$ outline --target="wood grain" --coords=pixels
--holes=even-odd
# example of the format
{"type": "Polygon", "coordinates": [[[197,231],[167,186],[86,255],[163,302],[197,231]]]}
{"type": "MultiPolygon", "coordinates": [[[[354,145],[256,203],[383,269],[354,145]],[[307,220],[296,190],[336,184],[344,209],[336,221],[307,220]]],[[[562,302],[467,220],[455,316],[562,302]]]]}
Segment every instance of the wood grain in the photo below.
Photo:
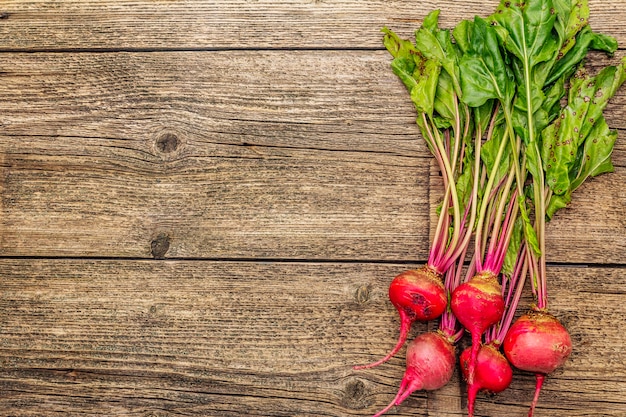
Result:
{"type": "MultiPolygon", "coordinates": [[[[441,7],[441,25],[448,28],[462,18],[490,14],[498,1],[302,0],[88,0],[42,1],[5,0],[0,3],[0,275],[0,415],[13,416],[301,416],[365,416],[374,414],[393,398],[404,369],[403,352],[386,365],[369,371],[353,372],[352,365],[378,359],[394,344],[398,329],[397,314],[386,298],[387,286],[393,276],[427,257],[433,214],[441,192],[441,179],[414,123],[415,114],[405,88],[389,69],[390,57],[381,45],[380,27],[387,26],[409,39],[429,11],[441,7]]],[[[623,288],[626,219],[626,92],[623,88],[609,105],[607,121],[620,133],[614,156],[616,171],[588,182],[575,195],[572,207],[561,211],[548,226],[548,260],[561,266],[549,266],[550,308],[568,326],[574,341],[574,355],[545,384],[536,417],[626,416],[626,368],[623,357],[626,293],[623,288]]],[[[436,417],[466,416],[465,388],[456,371],[450,384],[438,391],[416,393],[388,415],[436,417]]],[[[526,416],[534,385],[533,376],[518,372],[511,388],[498,396],[479,395],[476,417],[526,416]]],[[[591,27],[616,37],[622,47],[613,59],[594,53],[588,64],[592,71],[625,56],[626,18],[622,0],[591,0],[591,27]]],[[[432,324],[414,324],[413,335],[436,327],[432,324]]]]}
{"type": "MultiPolygon", "coordinates": [[[[408,266],[358,263],[288,263],[180,261],[135,261],[9,260],[0,260],[3,278],[0,282],[0,320],[3,336],[0,342],[0,408],[16,416],[67,414],[100,415],[160,415],[349,416],[370,415],[392,399],[403,371],[402,354],[386,365],[369,371],[352,371],[351,365],[377,358],[394,343],[398,325],[395,311],[385,298],[389,278],[408,266]]],[[[590,402],[597,416],[622,416],[625,409],[626,370],[622,358],[626,296],[621,284],[622,268],[549,268],[551,280],[551,310],[563,320],[572,334],[576,349],[567,364],[548,379],[537,416],[547,417],[588,415],[590,402]]],[[[513,387],[496,397],[478,396],[477,416],[525,416],[532,395],[533,377],[517,372],[513,387]]],[[[457,377],[445,391],[415,394],[393,415],[412,416],[463,416],[457,377]]],[[[414,334],[427,330],[424,325],[415,325],[414,334]]]]}
{"type": "MultiPolygon", "coordinates": [[[[3,41],[1,50],[75,50],[148,49],[329,48],[381,48],[379,29],[386,25],[410,37],[429,11],[441,8],[441,27],[453,27],[459,20],[471,18],[477,14],[484,16],[491,14],[499,2],[495,0],[433,1],[367,0],[363,1],[329,0],[229,0],[207,1],[198,0],[122,1],[111,0],[101,1],[68,0],[60,2],[4,0],[0,7],[0,37],[3,41]]],[[[622,45],[626,42],[626,22],[622,0],[590,0],[591,14],[590,23],[594,29],[615,36],[622,45]]]]}
{"type": "MultiPolygon", "coordinates": [[[[431,185],[430,157],[415,127],[413,110],[404,88],[389,70],[386,52],[256,52],[190,53],[5,54],[11,64],[0,85],[0,112],[3,116],[0,137],[0,185],[2,192],[0,224],[0,254],[7,256],[67,256],[215,258],[258,258],[424,260],[428,246],[428,217],[438,200],[432,198],[440,187],[431,185]],[[297,68],[307,68],[307,77],[298,76],[297,68]]],[[[553,262],[623,263],[626,197],[622,190],[626,147],[621,140],[616,153],[617,172],[594,180],[576,195],[574,208],[559,214],[548,233],[553,262]]],[[[620,92],[610,108],[610,123],[620,125],[626,95],[620,92]]]]}

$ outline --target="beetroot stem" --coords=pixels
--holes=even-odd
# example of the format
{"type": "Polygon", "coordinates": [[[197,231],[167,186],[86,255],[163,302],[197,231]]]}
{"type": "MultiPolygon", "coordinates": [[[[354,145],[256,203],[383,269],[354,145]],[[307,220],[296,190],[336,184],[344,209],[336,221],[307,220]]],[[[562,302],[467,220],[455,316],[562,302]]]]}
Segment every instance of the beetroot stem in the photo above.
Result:
{"type": "Polygon", "coordinates": [[[517,191],[514,190],[510,200],[509,208],[503,225],[504,238],[500,239],[499,245],[496,251],[494,271],[501,271],[506,255],[507,250],[512,236],[515,225],[515,220],[518,214],[519,206],[517,203],[517,191]]]}
{"type": "MultiPolygon", "coordinates": [[[[488,204],[483,203],[481,206],[476,228],[475,243],[475,251],[479,256],[476,257],[477,269],[480,271],[480,254],[482,253],[481,242],[482,238],[481,234],[486,217],[487,208],[488,204]]],[[[493,170],[496,171],[499,165],[503,155],[506,143],[506,137],[503,137],[502,141],[499,147],[493,167],[493,170]]],[[[491,175],[488,180],[487,184],[484,191],[484,196],[490,196],[495,183],[495,175],[491,175]]],[[[505,131],[504,136],[508,135],[508,131],[505,131]]]]}
{"type": "Polygon", "coordinates": [[[488,343],[493,342],[499,346],[502,342],[512,324],[523,291],[528,265],[528,259],[525,255],[525,250],[523,246],[519,251],[513,274],[511,276],[509,289],[505,304],[507,309],[504,316],[493,337],[486,341],[488,343]]]}

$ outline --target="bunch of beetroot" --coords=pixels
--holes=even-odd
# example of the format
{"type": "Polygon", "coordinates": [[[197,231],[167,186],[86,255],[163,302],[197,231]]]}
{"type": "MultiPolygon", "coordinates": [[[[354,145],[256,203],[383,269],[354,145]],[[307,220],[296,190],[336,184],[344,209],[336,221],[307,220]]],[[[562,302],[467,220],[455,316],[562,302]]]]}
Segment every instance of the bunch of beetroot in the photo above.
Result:
{"type": "Polygon", "coordinates": [[[440,319],[438,330],[420,335],[407,344],[406,370],[396,397],[377,416],[402,403],[413,391],[439,389],[449,381],[456,365],[455,347],[466,331],[471,337],[471,346],[460,354],[461,371],[467,383],[468,414],[473,417],[475,396],[481,391],[497,393],[507,388],[513,377],[512,367],[535,374],[537,385],[528,416],[533,415],[545,377],[564,364],[573,347],[568,331],[547,309],[546,222],[570,202],[572,192],[588,178],[613,170],[610,158],[617,133],[609,128],[602,114],[607,103],[626,79],[626,61],[604,68],[592,76],[585,71],[584,61],[591,49],[611,54],[618,48],[614,38],[593,32],[588,25],[589,8],[586,0],[530,0],[518,3],[503,0],[491,16],[461,21],[453,30],[438,28],[439,11],[431,11],[415,34],[415,41],[404,40],[385,27],[384,44],[393,57],[391,68],[406,86],[417,113],[417,124],[441,171],[443,179],[443,199],[437,210],[438,219],[427,263],[419,269],[402,272],[389,285],[389,299],[400,315],[400,335],[394,348],[381,360],[354,369],[372,368],[389,360],[406,344],[412,322],[440,319]],[[527,277],[535,300],[525,314],[516,314],[527,277]]]}

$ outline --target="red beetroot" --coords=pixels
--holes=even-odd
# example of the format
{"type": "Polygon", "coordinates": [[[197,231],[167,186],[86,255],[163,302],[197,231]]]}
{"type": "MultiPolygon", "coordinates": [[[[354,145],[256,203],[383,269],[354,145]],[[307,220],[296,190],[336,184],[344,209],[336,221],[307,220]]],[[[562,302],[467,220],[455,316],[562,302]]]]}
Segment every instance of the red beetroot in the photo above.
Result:
{"type": "Polygon", "coordinates": [[[512,326],[504,339],[504,351],[506,356],[513,365],[522,370],[535,373],[536,379],[536,386],[534,398],[528,416],[532,417],[545,376],[563,365],[572,351],[572,343],[569,333],[556,317],[546,312],[540,311],[532,311],[520,317],[512,326]]]}
{"type": "Polygon", "coordinates": [[[505,303],[501,293],[501,287],[493,273],[486,271],[476,275],[470,280],[458,286],[451,295],[451,308],[458,321],[470,332],[472,339],[472,348],[468,368],[468,383],[472,386],[474,376],[476,359],[481,343],[481,336],[489,327],[501,320],[505,307],[505,303]]]}
{"type": "Polygon", "coordinates": [[[411,326],[414,321],[427,321],[435,319],[443,314],[447,306],[447,300],[446,291],[442,281],[441,275],[428,266],[424,266],[416,270],[408,270],[395,277],[389,287],[389,299],[398,311],[401,321],[399,338],[395,347],[383,358],[373,363],[367,365],[355,366],[354,369],[361,369],[374,367],[387,361],[397,353],[406,341],[411,326]]]}
{"type": "MultiPolygon", "coordinates": [[[[468,413],[469,417],[473,417],[474,413],[474,406],[477,393],[483,390],[494,393],[498,393],[508,388],[512,380],[513,374],[512,368],[507,360],[493,344],[487,344],[480,347],[479,351],[476,358],[474,380],[472,384],[468,384],[468,413]]],[[[471,352],[471,347],[464,350],[460,356],[461,371],[466,379],[468,378],[471,352]]]]}
{"type": "Polygon", "coordinates": [[[412,393],[418,390],[435,390],[444,386],[450,379],[453,373],[455,364],[455,349],[451,341],[440,332],[428,332],[420,335],[409,343],[406,355],[406,369],[397,394],[390,404],[373,417],[379,417],[395,405],[399,405],[412,393]]]}

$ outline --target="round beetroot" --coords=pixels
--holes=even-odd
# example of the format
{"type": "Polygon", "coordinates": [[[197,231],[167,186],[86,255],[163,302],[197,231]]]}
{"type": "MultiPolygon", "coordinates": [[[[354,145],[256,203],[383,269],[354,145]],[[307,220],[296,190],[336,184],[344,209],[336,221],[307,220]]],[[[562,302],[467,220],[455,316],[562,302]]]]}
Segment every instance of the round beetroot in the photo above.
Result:
{"type": "Polygon", "coordinates": [[[397,394],[390,404],[373,417],[379,417],[393,407],[399,405],[412,393],[418,390],[435,390],[444,386],[451,379],[455,365],[455,349],[451,341],[440,332],[428,332],[420,335],[410,342],[407,348],[406,359],[406,370],[397,394]]]}
{"type": "Polygon", "coordinates": [[[532,311],[520,317],[510,328],[503,342],[505,355],[514,366],[522,370],[535,373],[536,381],[535,393],[528,416],[532,417],[539,397],[540,391],[546,375],[563,365],[571,353],[572,349],[572,344],[570,336],[567,330],[555,316],[543,311],[532,311]]]}
{"type": "Polygon", "coordinates": [[[572,350],[572,343],[569,333],[556,317],[546,312],[534,311],[523,315],[512,325],[504,339],[503,345],[506,356],[513,365],[522,370],[537,373],[549,374],[559,367],[566,361],[572,350]]]}
{"type": "MultiPolygon", "coordinates": [[[[492,344],[487,344],[480,347],[479,351],[476,358],[474,379],[472,384],[468,384],[468,411],[469,417],[474,416],[474,406],[477,393],[481,391],[487,391],[493,393],[497,393],[507,389],[512,380],[513,372],[509,363],[502,353],[492,344]]],[[[467,381],[471,354],[471,347],[464,350],[460,356],[461,371],[467,381]]]]}
{"type": "Polygon", "coordinates": [[[470,332],[472,339],[472,348],[468,368],[468,384],[473,384],[474,371],[476,359],[481,343],[481,336],[489,327],[496,323],[502,318],[506,304],[501,294],[501,287],[493,273],[487,271],[476,275],[468,281],[458,286],[451,295],[451,308],[458,321],[470,332]]]}
{"type": "Polygon", "coordinates": [[[387,361],[399,351],[406,341],[413,321],[427,321],[435,319],[443,314],[447,306],[447,297],[445,288],[441,279],[441,275],[428,266],[424,266],[416,270],[409,270],[400,274],[393,279],[389,287],[389,299],[400,315],[400,332],[398,340],[394,348],[383,358],[373,363],[354,367],[356,369],[361,369],[374,367],[387,361]]]}

